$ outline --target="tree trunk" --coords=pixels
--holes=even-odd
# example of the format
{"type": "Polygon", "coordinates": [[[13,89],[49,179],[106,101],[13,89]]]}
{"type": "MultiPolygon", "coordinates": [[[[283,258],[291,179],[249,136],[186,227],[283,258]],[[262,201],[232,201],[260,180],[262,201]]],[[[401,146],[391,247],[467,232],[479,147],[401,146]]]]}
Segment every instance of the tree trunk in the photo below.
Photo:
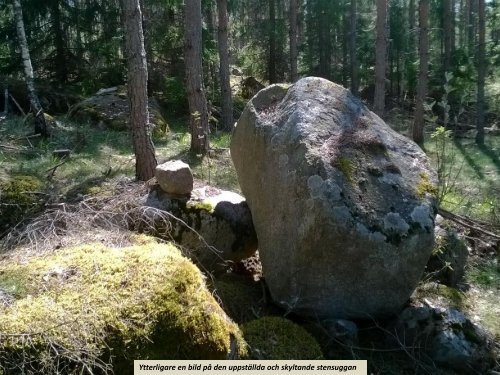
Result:
{"type": "Polygon", "coordinates": [[[26,84],[31,107],[32,110],[35,116],[35,134],[39,134],[43,137],[48,137],[49,133],[41,104],[36,93],[34,82],[34,75],[24,27],[23,15],[20,0],[13,0],[17,34],[21,50],[26,84]]]}
{"type": "Polygon", "coordinates": [[[357,0],[351,0],[350,5],[350,33],[349,37],[350,57],[351,84],[351,91],[354,95],[358,95],[359,85],[359,70],[357,56],[357,37],[356,39],[357,31],[357,0]]]}
{"type": "Polygon", "coordinates": [[[429,0],[420,0],[419,9],[419,56],[420,60],[419,65],[419,77],[418,81],[416,103],[412,133],[412,137],[415,142],[419,144],[422,144],[424,140],[424,103],[427,92],[428,71],[429,49],[428,23],[429,13],[429,0]]]}
{"type": "Polygon", "coordinates": [[[55,64],[56,76],[59,84],[63,84],[67,82],[68,76],[67,64],[66,59],[66,49],[64,37],[64,33],[61,22],[60,0],[52,0],[51,8],[52,22],[52,30],[55,40],[55,64]]]}
{"type": "Polygon", "coordinates": [[[149,123],[147,84],[148,77],[146,55],[144,47],[144,39],[142,25],[142,15],[139,0],[122,0],[124,26],[125,32],[125,52],[127,60],[128,77],[127,84],[128,95],[130,114],[130,126],[136,161],[136,178],[142,181],[146,181],[150,179],[154,176],[154,171],[157,164],[154,148],[151,137],[151,127],[149,123]]]}
{"type": "Polygon", "coordinates": [[[375,79],[374,110],[381,118],[384,114],[385,104],[385,83],[386,77],[387,55],[387,37],[386,33],[387,17],[387,0],[377,0],[376,40],[376,56],[375,79]]]}
{"type": "Polygon", "coordinates": [[[202,54],[202,23],[201,0],[185,0],[185,55],[186,77],[186,87],[188,99],[190,115],[191,147],[191,151],[198,154],[207,154],[209,147],[209,135],[208,112],[203,79],[202,54]]]}
{"type": "Polygon", "coordinates": [[[290,55],[290,82],[296,82],[298,78],[298,70],[297,66],[298,62],[298,25],[298,5],[297,0],[290,0],[289,19],[290,27],[289,31],[290,55]]]}
{"type": "Polygon", "coordinates": [[[271,84],[277,82],[276,61],[276,17],[275,0],[269,0],[269,56],[268,67],[269,81],[271,84]]]}
{"type": "Polygon", "coordinates": [[[476,124],[477,128],[476,143],[480,145],[484,145],[484,137],[485,105],[484,98],[486,69],[485,38],[485,0],[478,0],[478,27],[479,37],[478,41],[477,64],[478,77],[477,86],[477,122],[476,124]]]}
{"type": "Polygon", "coordinates": [[[452,4],[451,0],[443,0],[443,34],[444,46],[443,67],[444,73],[451,71],[451,63],[452,41],[452,4]]]}
{"type": "Polygon", "coordinates": [[[468,50],[469,46],[470,34],[470,26],[471,4],[471,0],[462,0],[464,1],[463,10],[463,43],[462,48],[464,48],[468,50]]]}
{"type": "Polygon", "coordinates": [[[232,96],[230,82],[229,57],[228,40],[228,21],[227,0],[217,0],[218,20],[218,46],[220,65],[219,69],[221,93],[221,100],[222,114],[221,118],[222,122],[222,128],[226,130],[231,130],[233,126],[233,109],[232,96]]]}

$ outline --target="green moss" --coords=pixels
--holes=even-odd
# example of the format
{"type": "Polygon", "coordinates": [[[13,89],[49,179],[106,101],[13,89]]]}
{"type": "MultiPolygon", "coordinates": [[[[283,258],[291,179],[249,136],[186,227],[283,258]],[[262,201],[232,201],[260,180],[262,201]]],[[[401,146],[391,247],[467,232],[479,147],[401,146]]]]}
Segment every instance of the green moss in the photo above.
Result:
{"type": "Polygon", "coordinates": [[[336,161],[335,165],[338,170],[340,170],[348,182],[353,183],[354,181],[354,177],[355,167],[352,161],[349,159],[345,157],[339,157],[336,161]]]}
{"type": "Polygon", "coordinates": [[[3,226],[10,226],[15,224],[24,217],[36,211],[40,208],[39,196],[35,193],[40,191],[43,186],[42,182],[37,178],[32,176],[18,175],[20,176],[15,176],[8,180],[0,183],[0,231],[3,226]]]}
{"type": "Polygon", "coordinates": [[[428,194],[432,195],[433,196],[437,196],[438,192],[438,188],[434,185],[431,182],[427,173],[421,171],[420,176],[420,180],[416,188],[416,194],[419,198],[423,198],[428,194]]]}
{"type": "Polygon", "coordinates": [[[253,359],[276,360],[305,360],[322,359],[323,357],[319,344],[305,329],[284,318],[276,317],[264,317],[247,323],[242,326],[245,339],[249,345],[250,351],[249,357],[253,359]]]}
{"type": "Polygon", "coordinates": [[[259,311],[259,305],[262,298],[262,289],[259,283],[254,281],[247,276],[230,273],[218,277],[215,281],[214,286],[215,293],[220,299],[221,305],[231,318],[240,323],[249,321],[256,318],[255,311],[259,311]]]}
{"type": "Polygon", "coordinates": [[[94,369],[97,363],[112,364],[115,373],[132,373],[132,359],[225,359],[231,350],[231,339],[237,340],[240,354],[244,353],[245,349],[241,334],[236,324],[229,320],[210,293],[199,270],[172,245],[157,243],[143,236],[132,238],[136,245],[125,248],[108,248],[99,243],[64,249],[45,257],[32,258],[21,264],[4,261],[0,263],[0,275],[18,274],[20,278],[14,281],[24,292],[9,306],[0,306],[0,332],[5,335],[27,334],[30,340],[0,340],[0,368],[14,372],[29,361],[34,373],[46,372],[80,373],[87,365],[94,369]]]}
{"type": "Polygon", "coordinates": [[[199,211],[203,210],[208,212],[209,213],[213,213],[214,209],[213,205],[208,202],[204,201],[189,201],[186,206],[187,209],[191,211],[199,211]]]}
{"type": "Polygon", "coordinates": [[[165,136],[169,131],[169,126],[167,122],[160,116],[158,115],[159,116],[154,116],[152,119],[152,123],[154,124],[153,131],[153,136],[159,138],[165,136]]]}
{"type": "Polygon", "coordinates": [[[447,306],[459,309],[462,309],[466,307],[466,297],[463,293],[456,289],[448,286],[436,283],[431,282],[419,286],[415,292],[415,297],[418,299],[422,299],[427,298],[433,300],[440,305],[447,306]]]}

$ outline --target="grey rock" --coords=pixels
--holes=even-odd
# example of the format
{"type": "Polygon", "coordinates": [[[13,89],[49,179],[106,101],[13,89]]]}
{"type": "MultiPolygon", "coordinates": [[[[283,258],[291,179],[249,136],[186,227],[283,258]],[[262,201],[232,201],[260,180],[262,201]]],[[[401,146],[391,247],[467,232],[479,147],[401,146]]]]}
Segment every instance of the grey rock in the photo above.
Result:
{"type": "Polygon", "coordinates": [[[355,346],[359,344],[358,335],[358,328],[356,324],[352,321],[347,320],[343,319],[336,319],[332,320],[327,320],[321,323],[327,330],[328,334],[337,341],[338,341],[347,346],[355,346]]]}
{"type": "Polygon", "coordinates": [[[245,199],[236,193],[221,190],[211,187],[205,187],[193,190],[193,196],[197,199],[177,199],[158,188],[153,188],[143,205],[156,209],[151,211],[145,210],[145,215],[150,215],[147,221],[149,225],[144,230],[149,232],[155,236],[169,240],[174,240],[185,251],[185,255],[188,256],[208,271],[218,271],[227,269],[228,265],[233,262],[238,262],[253,255],[256,251],[258,245],[251,214],[245,199]],[[165,221],[165,212],[169,213],[165,221]]]}
{"type": "Polygon", "coordinates": [[[435,245],[430,258],[426,267],[426,272],[430,274],[434,280],[436,280],[445,285],[456,287],[463,279],[465,272],[465,268],[468,257],[468,249],[466,243],[453,229],[438,225],[434,228],[436,240],[435,245]]]}
{"type": "MultiPolygon", "coordinates": [[[[129,105],[125,86],[114,87],[101,89],[93,95],[74,105],[68,113],[68,117],[82,123],[88,123],[103,128],[115,130],[127,130],[130,116],[129,109],[129,105]]],[[[148,102],[149,120],[154,132],[158,134],[165,134],[168,130],[168,126],[166,121],[161,113],[161,109],[158,101],[154,98],[149,98],[148,102]]]]}
{"type": "Polygon", "coordinates": [[[193,176],[189,165],[179,160],[174,160],[172,161],[168,161],[157,166],[155,170],[155,176],[162,190],[169,194],[184,196],[189,196],[193,188],[193,176]]]}
{"type": "Polygon", "coordinates": [[[274,300],[288,310],[302,315],[327,318],[367,318],[397,313],[412,293],[423,271],[432,249],[434,238],[433,232],[436,203],[433,189],[425,188],[437,184],[437,177],[423,151],[409,139],[395,132],[345,89],[324,79],[311,77],[300,80],[292,86],[272,85],[261,91],[248,103],[233,132],[231,152],[242,191],[251,209],[258,238],[264,276],[274,300]]]}
{"type": "Polygon", "coordinates": [[[493,363],[493,354],[488,345],[488,339],[480,328],[474,324],[461,312],[455,309],[446,309],[440,316],[437,322],[434,336],[432,340],[429,355],[436,364],[453,369],[459,373],[467,374],[475,372],[484,373],[489,366],[493,363]]]}

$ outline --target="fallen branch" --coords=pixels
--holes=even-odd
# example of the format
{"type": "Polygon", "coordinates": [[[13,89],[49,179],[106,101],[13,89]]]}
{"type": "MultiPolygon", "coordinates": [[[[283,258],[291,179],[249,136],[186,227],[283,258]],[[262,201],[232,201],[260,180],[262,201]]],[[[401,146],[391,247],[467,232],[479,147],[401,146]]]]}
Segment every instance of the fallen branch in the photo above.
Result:
{"type": "Polygon", "coordinates": [[[50,180],[52,179],[58,167],[66,163],[68,159],[64,159],[63,161],[52,167],[46,170],[46,172],[52,172],[47,175],[47,179],[50,180]]]}
{"type": "Polygon", "coordinates": [[[10,93],[9,96],[13,102],[16,106],[23,116],[24,118],[26,115],[24,111],[17,101],[15,99],[10,93]]]}
{"type": "Polygon", "coordinates": [[[500,241],[500,235],[494,233],[482,228],[478,223],[473,220],[450,212],[444,209],[440,208],[438,212],[441,216],[458,224],[469,229],[476,231],[493,238],[500,241]]]}

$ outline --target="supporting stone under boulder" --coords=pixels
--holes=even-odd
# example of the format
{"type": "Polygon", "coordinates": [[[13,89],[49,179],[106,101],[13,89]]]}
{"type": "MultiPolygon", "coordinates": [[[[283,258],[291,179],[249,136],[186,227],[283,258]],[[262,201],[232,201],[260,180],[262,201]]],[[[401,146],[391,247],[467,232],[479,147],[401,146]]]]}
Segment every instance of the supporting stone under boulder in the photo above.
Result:
{"type": "Polygon", "coordinates": [[[253,255],[256,251],[258,245],[250,211],[244,198],[233,192],[220,190],[210,186],[206,186],[193,190],[191,197],[180,198],[169,194],[162,190],[159,185],[154,185],[143,205],[157,210],[145,210],[143,215],[149,215],[146,221],[150,223],[150,227],[142,229],[154,236],[174,241],[185,249],[185,254],[209,271],[226,270],[229,263],[238,262],[253,255]]]}
{"type": "Polygon", "coordinates": [[[437,178],[422,150],[412,141],[394,131],[345,88],[323,79],[310,77],[301,80],[292,86],[274,85],[259,92],[247,105],[233,132],[231,152],[242,191],[251,210],[258,239],[264,275],[273,299],[287,310],[314,317],[365,318],[384,316],[398,312],[414,290],[430,255],[434,240],[435,197],[437,178]]]}

